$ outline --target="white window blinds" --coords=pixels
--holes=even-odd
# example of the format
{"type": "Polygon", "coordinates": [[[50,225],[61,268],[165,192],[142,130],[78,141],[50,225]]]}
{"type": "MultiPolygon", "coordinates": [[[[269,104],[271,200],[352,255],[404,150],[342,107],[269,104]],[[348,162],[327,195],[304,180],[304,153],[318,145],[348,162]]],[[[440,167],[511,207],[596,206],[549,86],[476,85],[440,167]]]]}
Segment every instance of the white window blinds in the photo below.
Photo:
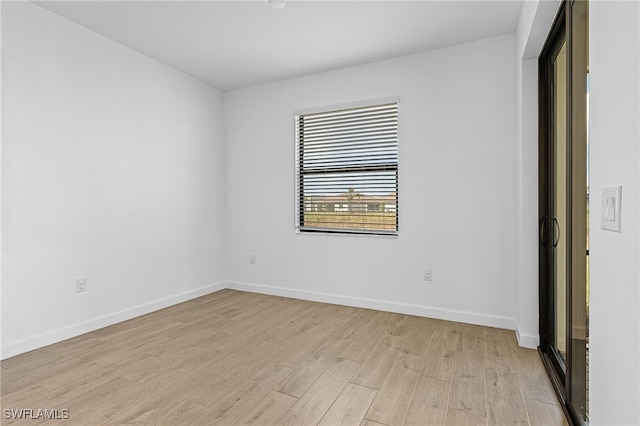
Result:
{"type": "Polygon", "coordinates": [[[379,104],[296,115],[296,225],[298,230],[304,232],[328,232],[384,234],[396,235],[398,231],[398,102],[394,101],[379,104]]]}

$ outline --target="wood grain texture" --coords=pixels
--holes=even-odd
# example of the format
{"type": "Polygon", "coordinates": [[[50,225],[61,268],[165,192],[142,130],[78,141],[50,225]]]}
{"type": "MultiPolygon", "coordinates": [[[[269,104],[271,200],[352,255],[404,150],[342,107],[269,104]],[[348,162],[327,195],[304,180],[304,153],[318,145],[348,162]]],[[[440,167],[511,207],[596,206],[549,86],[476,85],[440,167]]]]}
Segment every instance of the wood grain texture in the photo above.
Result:
{"type": "Polygon", "coordinates": [[[393,340],[400,339],[397,336],[383,335],[377,339],[377,343],[356,374],[352,379],[353,383],[372,388],[379,389],[387,376],[395,360],[400,356],[400,352],[393,347],[393,340]]]}
{"type": "Polygon", "coordinates": [[[270,392],[259,401],[255,405],[245,412],[234,424],[241,425],[272,425],[286,413],[299,399],[279,392],[270,392]]]}
{"type": "Polygon", "coordinates": [[[360,363],[356,361],[344,359],[339,359],[326,370],[308,390],[285,414],[278,422],[279,425],[297,425],[318,424],[324,415],[346,386],[353,375],[359,367],[360,363]]]}
{"type": "Polygon", "coordinates": [[[485,327],[483,330],[484,364],[486,368],[511,373],[516,373],[514,365],[515,364],[513,351],[510,342],[510,336],[512,332],[500,329],[485,327]]]}
{"type": "Polygon", "coordinates": [[[404,418],[403,423],[409,425],[439,426],[445,424],[446,415],[448,408],[447,402],[450,383],[424,376],[421,376],[418,382],[409,406],[404,418]]]}
{"type": "Polygon", "coordinates": [[[512,373],[500,370],[486,369],[487,395],[486,397],[489,422],[492,425],[501,425],[505,424],[518,425],[529,425],[529,418],[526,410],[522,393],[519,386],[517,377],[512,373]]]}
{"type": "Polygon", "coordinates": [[[456,349],[460,343],[460,329],[459,324],[446,322],[441,322],[433,333],[431,342],[426,357],[423,374],[436,379],[448,381],[452,379],[455,365],[455,355],[456,349]]]}
{"type": "Polygon", "coordinates": [[[384,424],[369,420],[365,418],[361,421],[360,426],[389,426],[384,424]]]}
{"type": "Polygon", "coordinates": [[[351,425],[356,426],[360,424],[377,393],[374,389],[364,387],[350,383],[346,387],[322,419],[319,425],[326,426],[332,426],[336,425],[347,426],[351,425]]]}
{"type": "Polygon", "coordinates": [[[525,399],[525,403],[529,414],[531,426],[567,426],[568,424],[564,416],[562,408],[557,405],[546,403],[534,400],[525,399]]]}
{"type": "MultiPolygon", "coordinates": [[[[69,409],[69,420],[55,420],[59,425],[182,424],[205,425],[272,425],[276,424],[389,426],[400,425],[563,425],[564,418],[536,351],[518,347],[514,332],[510,331],[384,312],[233,291],[224,290],[2,361],[0,367],[2,409],[69,409]]],[[[3,424],[43,424],[47,421],[3,419],[3,424]]]]}
{"type": "Polygon", "coordinates": [[[451,383],[451,387],[449,395],[449,407],[455,410],[466,412],[482,417],[486,417],[486,387],[484,379],[466,378],[454,378],[451,383]]]}
{"type": "Polygon", "coordinates": [[[467,412],[450,409],[447,413],[446,426],[487,426],[489,423],[487,418],[475,415],[467,412]]]}
{"type": "Polygon", "coordinates": [[[424,357],[408,354],[402,354],[396,359],[365,417],[371,420],[390,425],[401,424],[405,414],[411,402],[416,385],[420,377],[420,373],[424,363],[424,357]]]}

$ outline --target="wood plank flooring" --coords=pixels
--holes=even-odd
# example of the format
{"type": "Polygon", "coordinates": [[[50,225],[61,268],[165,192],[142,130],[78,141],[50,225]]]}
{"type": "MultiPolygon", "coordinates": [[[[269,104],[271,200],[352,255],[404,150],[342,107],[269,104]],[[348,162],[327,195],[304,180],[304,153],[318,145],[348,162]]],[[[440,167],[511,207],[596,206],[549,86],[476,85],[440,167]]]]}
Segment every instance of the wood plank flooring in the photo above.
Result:
{"type": "Polygon", "coordinates": [[[225,290],[2,361],[0,365],[2,424],[115,425],[119,424],[290,425],[566,425],[563,415],[536,351],[518,347],[514,332],[446,321],[234,291],[225,290]],[[37,417],[37,409],[68,410],[68,419],[59,420],[7,418],[7,410],[32,409],[30,417],[37,417]]]}

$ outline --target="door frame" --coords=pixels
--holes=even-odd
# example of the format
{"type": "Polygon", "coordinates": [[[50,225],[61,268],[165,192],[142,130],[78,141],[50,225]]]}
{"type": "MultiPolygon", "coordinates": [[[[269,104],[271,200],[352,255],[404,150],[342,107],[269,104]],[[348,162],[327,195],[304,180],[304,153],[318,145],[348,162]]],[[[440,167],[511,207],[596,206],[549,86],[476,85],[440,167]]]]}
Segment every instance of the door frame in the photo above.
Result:
{"type": "MultiPolygon", "coordinates": [[[[580,241],[577,234],[574,236],[574,215],[583,213],[574,209],[574,197],[585,195],[575,193],[574,183],[580,185],[580,178],[574,179],[574,161],[580,160],[580,155],[574,156],[578,145],[574,145],[573,134],[574,123],[573,98],[574,90],[572,22],[574,0],[563,0],[539,58],[538,84],[539,108],[538,180],[539,270],[539,317],[540,345],[538,349],[552,384],[567,418],[573,424],[586,424],[572,407],[573,341],[573,287],[582,283],[574,283],[573,268],[582,266],[574,254],[574,248],[584,254],[586,247],[576,247],[574,240],[580,241]],[[567,222],[566,229],[561,231],[566,234],[566,286],[565,305],[566,319],[565,324],[566,345],[565,366],[564,371],[554,351],[555,325],[554,313],[555,301],[554,287],[550,280],[553,275],[553,248],[548,247],[553,243],[555,236],[555,227],[548,215],[553,206],[551,198],[554,182],[552,162],[553,156],[554,130],[552,126],[555,110],[552,82],[552,61],[556,56],[566,41],[566,71],[567,75],[566,88],[567,92],[566,107],[566,208],[567,222]]],[[[582,232],[582,228],[575,231],[582,232]]]]}
{"type": "MultiPolygon", "coordinates": [[[[553,271],[553,250],[549,247],[554,239],[555,229],[552,219],[548,215],[552,205],[551,198],[554,172],[552,167],[553,155],[554,130],[552,125],[555,109],[553,96],[552,77],[553,60],[561,49],[562,45],[566,42],[567,56],[567,67],[570,67],[570,43],[568,43],[567,18],[567,4],[563,2],[559,10],[539,59],[539,197],[539,253],[540,351],[557,393],[564,406],[567,398],[565,385],[567,365],[563,370],[556,357],[550,352],[555,335],[554,322],[551,317],[555,304],[555,293],[549,284],[553,271]]],[[[570,179],[571,147],[569,133],[571,126],[571,115],[566,113],[566,123],[567,135],[566,139],[567,207],[567,218],[571,218],[571,190],[570,179]]],[[[571,241],[567,233],[567,253],[571,251],[571,241]]],[[[570,281],[570,268],[567,268],[566,275],[567,285],[570,281]]],[[[567,110],[570,109],[570,96],[566,96],[567,110]]],[[[570,319],[570,306],[567,306],[566,315],[570,319]]],[[[570,232],[569,219],[566,228],[563,232],[570,232]]],[[[567,78],[570,75],[567,69],[567,78]]]]}

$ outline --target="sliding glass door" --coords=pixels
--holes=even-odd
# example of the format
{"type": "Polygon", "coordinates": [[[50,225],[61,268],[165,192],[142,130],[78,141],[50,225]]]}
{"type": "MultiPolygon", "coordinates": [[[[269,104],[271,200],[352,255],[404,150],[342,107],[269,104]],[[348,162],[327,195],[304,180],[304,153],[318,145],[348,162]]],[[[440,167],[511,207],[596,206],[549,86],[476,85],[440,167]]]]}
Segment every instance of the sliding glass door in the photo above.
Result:
{"type": "MultiPolygon", "coordinates": [[[[541,272],[541,303],[545,308],[541,330],[544,352],[555,373],[554,379],[564,384],[567,365],[567,302],[568,254],[568,212],[570,208],[568,197],[568,172],[567,121],[568,123],[567,104],[569,95],[567,81],[567,41],[565,19],[559,19],[541,59],[541,116],[543,123],[544,136],[541,140],[540,171],[541,182],[540,205],[540,248],[541,272]]],[[[560,16],[564,16],[565,8],[560,16]]]]}
{"type": "Polygon", "coordinates": [[[563,3],[541,55],[539,64],[540,84],[539,214],[540,222],[540,317],[541,353],[557,393],[572,421],[577,424],[588,423],[588,238],[587,220],[588,170],[588,1],[573,0],[563,3]]]}

